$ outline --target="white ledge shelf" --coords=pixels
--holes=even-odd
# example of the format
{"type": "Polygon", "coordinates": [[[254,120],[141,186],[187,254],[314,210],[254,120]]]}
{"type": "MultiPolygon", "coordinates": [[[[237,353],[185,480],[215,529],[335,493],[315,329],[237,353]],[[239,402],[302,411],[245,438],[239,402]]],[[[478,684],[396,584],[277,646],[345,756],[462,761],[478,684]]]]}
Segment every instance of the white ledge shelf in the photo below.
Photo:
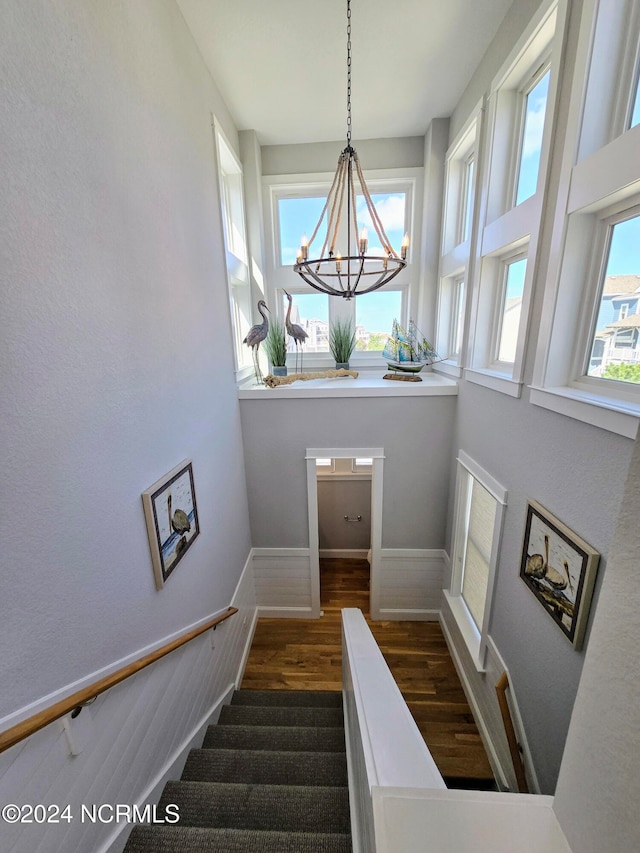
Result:
{"type": "Polygon", "coordinates": [[[239,399],[282,399],[350,397],[404,397],[449,396],[458,394],[458,383],[452,379],[430,372],[420,374],[422,382],[411,382],[388,380],[382,378],[387,371],[360,371],[357,378],[348,377],[301,380],[294,383],[273,388],[251,384],[240,386],[238,392],[239,399]]]}

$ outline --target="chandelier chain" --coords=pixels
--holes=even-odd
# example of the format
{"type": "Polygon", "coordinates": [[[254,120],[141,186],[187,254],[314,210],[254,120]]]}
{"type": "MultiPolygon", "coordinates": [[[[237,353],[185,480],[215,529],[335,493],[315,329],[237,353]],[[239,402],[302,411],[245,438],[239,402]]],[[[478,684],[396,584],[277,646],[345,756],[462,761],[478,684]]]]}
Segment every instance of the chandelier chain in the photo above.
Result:
{"type": "Polygon", "coordinates": [[[351,0],[347,0],[347,146],[351,146],[351,0]]]}

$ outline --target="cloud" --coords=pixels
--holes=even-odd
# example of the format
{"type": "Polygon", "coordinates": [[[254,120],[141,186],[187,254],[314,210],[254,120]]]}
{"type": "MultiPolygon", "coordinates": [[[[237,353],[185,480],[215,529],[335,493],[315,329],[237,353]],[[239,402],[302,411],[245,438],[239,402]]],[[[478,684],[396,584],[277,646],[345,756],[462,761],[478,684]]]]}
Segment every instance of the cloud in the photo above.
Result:
{"type": "MultiPolygon", "coordinates": [[[[375,203],[375,207],[386,231],[400,230],[404,231],[405,227],[405,194],[395,194],[393,195],[386,195],[375,203]]],[[[357,207],[357,216],[359,226],[363,225],[369,228],[373,229],[371,218],[363,197],[360,197],[357,207]]]]}

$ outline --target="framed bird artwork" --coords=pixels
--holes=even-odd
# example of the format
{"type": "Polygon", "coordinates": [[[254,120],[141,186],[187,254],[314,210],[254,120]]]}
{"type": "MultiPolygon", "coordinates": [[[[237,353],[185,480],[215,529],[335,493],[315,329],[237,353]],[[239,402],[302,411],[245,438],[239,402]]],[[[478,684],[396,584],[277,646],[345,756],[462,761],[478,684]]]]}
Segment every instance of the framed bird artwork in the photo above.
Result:
{"type": "Polygon", "coordinates": [[[192,464],[190,460],[185,460],[142,493],[142,498],[157,589],[162,589],[167,579],[187,552],[200,532],[194,485],[192,464]]]}

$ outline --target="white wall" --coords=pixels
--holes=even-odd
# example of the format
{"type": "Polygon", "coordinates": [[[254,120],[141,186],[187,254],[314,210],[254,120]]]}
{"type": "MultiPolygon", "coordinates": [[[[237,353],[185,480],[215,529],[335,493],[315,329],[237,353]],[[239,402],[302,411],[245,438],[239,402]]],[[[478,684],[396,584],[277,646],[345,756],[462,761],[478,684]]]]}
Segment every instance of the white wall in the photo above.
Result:
{"type": "Polygon", "coordinates": [[[234,145],[238,135],[173,0],[106,3],[101,0],[5,0],[0,7],[0,44],[4,89],[0,102],[2,201],[0,208],[2,303],[0,321],[2,488],[0,492],[2,527],[2,685],[0,715],[15,719],[26,706],[228,605],[249,552],[250,540],[238,405],[236,395],[211,117],[215,112],[234,145]],[[202,533],[161,592],[155,589],[140,493],[185,457],[192,458],[202,533]]]}
{"type": "Polygon", "coordinates": [[[589,853],[604,851],[629,851],[637,848],[640,837],[640,776],[636,765],[640,750],[640,672],[638,653],[638,636],[640,632],[640,587],[638,583],[638,564],[640,552],[640,444],[637,440],[596,611],[557,786],[554,809],[573,850],[589,853]]]}

